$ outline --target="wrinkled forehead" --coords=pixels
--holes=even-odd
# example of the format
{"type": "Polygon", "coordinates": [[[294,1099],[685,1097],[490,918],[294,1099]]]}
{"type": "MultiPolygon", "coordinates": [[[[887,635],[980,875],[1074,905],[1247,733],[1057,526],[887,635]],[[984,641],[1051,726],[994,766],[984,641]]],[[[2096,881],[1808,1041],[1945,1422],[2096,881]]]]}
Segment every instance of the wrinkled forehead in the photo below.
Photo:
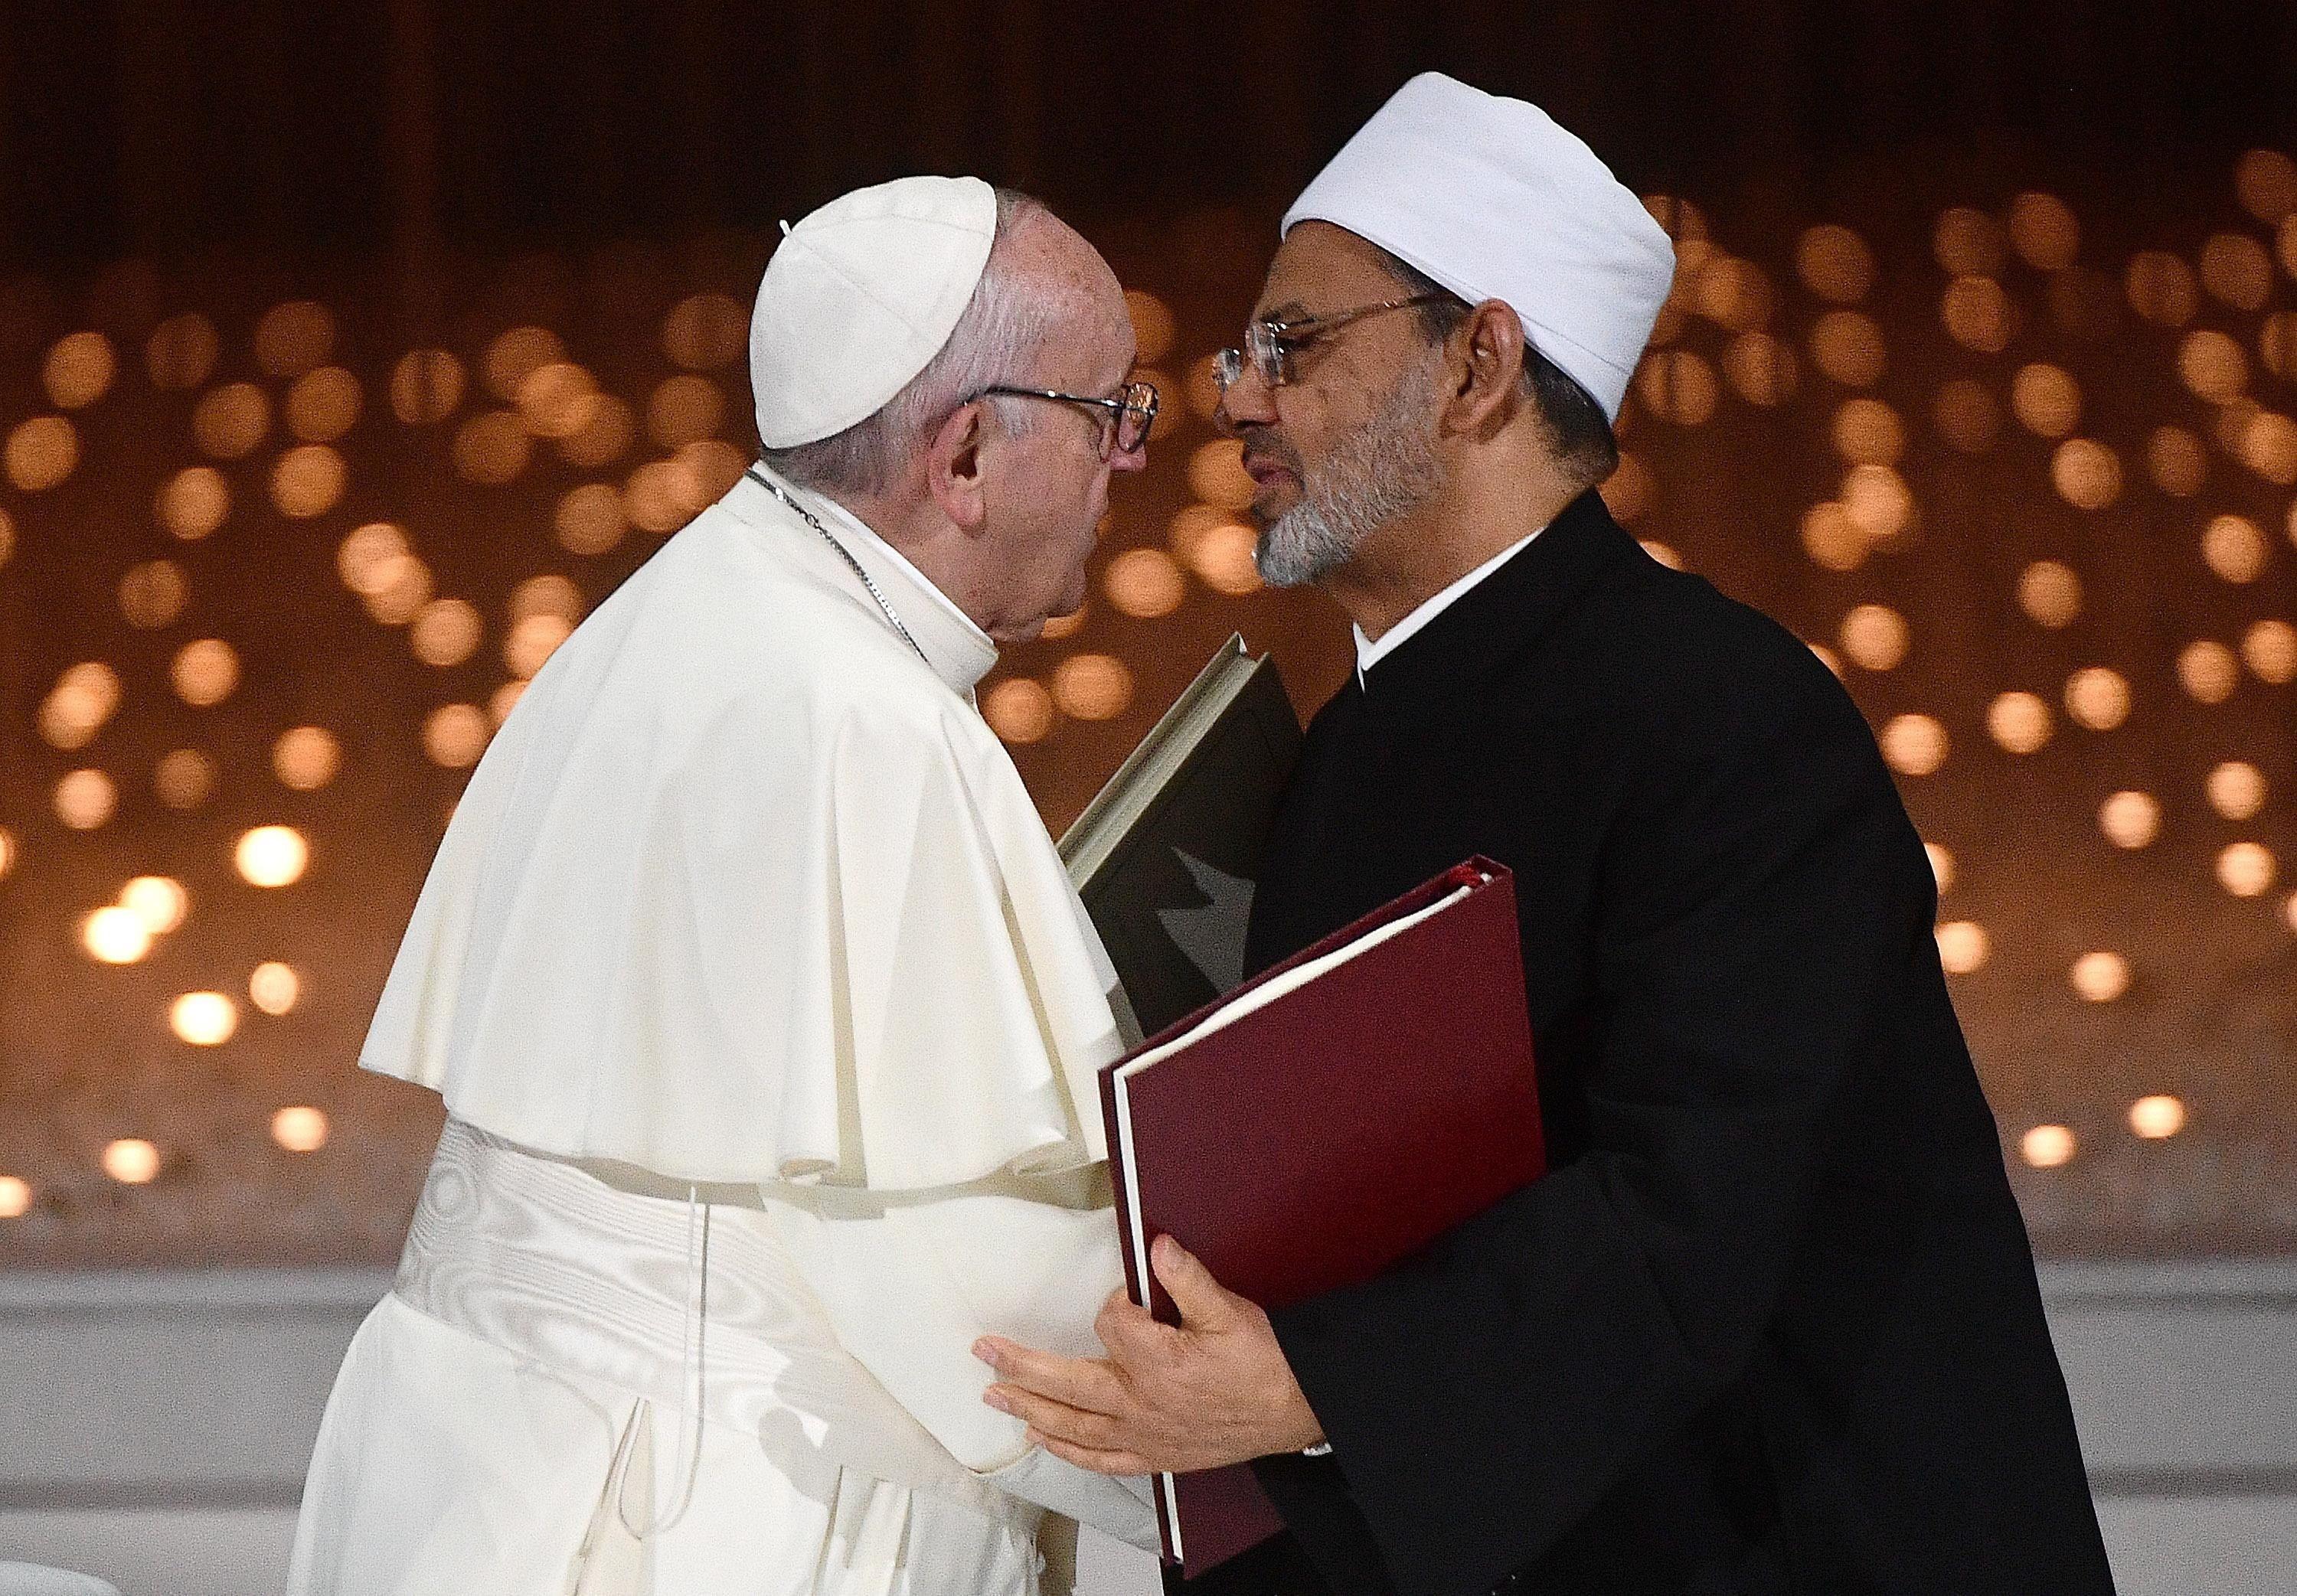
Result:
{"type": "Polygon", "coordinates": [[[1051,386],[1065,383],[1112,384],[1129,372],[1136,358],[1137,340],[1118,280],[1100,255],[1070,228],[1048,217],[1036,231],[1034,257],[1023,262],[1021,290],[1042,297],[1047,332],[1035,354],[1051,386]]]}
{"type": "Polygon", "coordinates": [[[1051,327],[1039,351],[1040,368],[1049,386],[1073,385],[1096,393],[1116,385],[1132,369],[1137,358],[1137,335],[1120,293],[1065,296],[1058,305],[1051,327]]]}
{"type": "MultiPolygon", "coordinates": [[[[989,351],[989,374],[997,383],[1097,396],[1114,388],[1130,366],[1131,328],[1114,326],[1098,305],[1073,294],[1035,294],[1024,317],[1011,321],[989,351]]],[[[1029,292],[1027,287],[1017,285],[1017,296],[1029,292]]]]}
{"type": "Polygon", "coordinates": [[[1282,318],[1326,313],[1395,295],[1399,284],[1382,251],[1356,234],[1329,222],[1307,218],[1295,225],[1285,236],[1272,260],[1254,313],[1256,317],[1282,318]]]}

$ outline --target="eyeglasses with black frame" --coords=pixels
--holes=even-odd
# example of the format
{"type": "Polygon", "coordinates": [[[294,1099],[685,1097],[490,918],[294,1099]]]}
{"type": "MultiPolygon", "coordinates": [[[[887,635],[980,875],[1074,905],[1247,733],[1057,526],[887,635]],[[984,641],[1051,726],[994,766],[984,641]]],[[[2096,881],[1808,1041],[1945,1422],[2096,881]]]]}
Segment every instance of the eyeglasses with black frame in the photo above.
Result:
{"type": "Polygon", "coordinates": [[[965,402],[989,395],[1060,401],[1099,410],[1099,457],[1106,462],[1114,452],[1130,455],[1142,448],[1148,442],[1159,406],[1159,392],[1152,383],[1137,381],[1126,383],[1114,398],[1097,398],[1054,391],[1000,384],[983,388],[965,402]]]}
{"type": "Polygon", "coordinates": [[[1389,311],[1435,303],[1450,296],[1440,292],[1428,292],[1328,314],[1291,319],[1259,318],[1247,324],[1243,349],[1229,348],[1218,351],[1214,362],[1215,386],[1224,394],[1241,376],[1247,358],[1264,384],[1273,389],[1291,381],[1290,357],[1313,341],[1365,317],[1389,311]]]}

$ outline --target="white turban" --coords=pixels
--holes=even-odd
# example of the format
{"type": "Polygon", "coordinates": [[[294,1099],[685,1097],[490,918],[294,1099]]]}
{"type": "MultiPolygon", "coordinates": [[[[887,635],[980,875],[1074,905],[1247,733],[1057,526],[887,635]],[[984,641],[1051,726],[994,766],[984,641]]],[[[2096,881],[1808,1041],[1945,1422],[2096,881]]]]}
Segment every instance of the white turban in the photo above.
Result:
{"type": "Polygon", "coordinates": [[[921,372],[946,343],[976,287],[994,242],[997,207],[993,188],[976,177],[913,177],[851,192],[789,225],[762,277],[751,323],[750,363],[759,433],[768,448],[787,448],[828,437],[871,416],[921,372]]]}
{"type": "Polygon", "coordinates": [[[1284,233],[1304,219],[1327,220],[1382,248],[1472,304],[1496,298],[1515,310],[1532,345],[1588,391],[1614,420],[1672,280],[1675,260],[1671,241],[1638,200],[1581,141],[1529,103],[1489,95],[1437,72],[1411,78],[1354,136],[1306,188],[1282,219],[1284,233]]]}

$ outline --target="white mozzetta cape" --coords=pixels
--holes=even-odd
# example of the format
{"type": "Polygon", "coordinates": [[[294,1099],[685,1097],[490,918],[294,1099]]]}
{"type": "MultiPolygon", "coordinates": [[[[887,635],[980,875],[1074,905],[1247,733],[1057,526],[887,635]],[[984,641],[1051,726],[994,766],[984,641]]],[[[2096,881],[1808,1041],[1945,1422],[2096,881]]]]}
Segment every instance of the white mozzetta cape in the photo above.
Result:
{"type": "Polygon", "coordinates": [[[535,678],[475,771],[432,865],[376,1012],[360,1064],[438,1090],[455,1115],[511,1141],[560,1156],[613,1160],[682,1181],[823,1183],[900,1191],[1072,1167],[1105,1156],[1093,1073],[1120,1050],[1107,998],[1116,977],[1016,770],[969,696],[996,656],[992,644],[902,559],[828,499],[803,497],[868,570],[926,654],[924,661],[900,638],[834,549],[759,483],[745,479],[671,541],[580,625],[535,678]]]}

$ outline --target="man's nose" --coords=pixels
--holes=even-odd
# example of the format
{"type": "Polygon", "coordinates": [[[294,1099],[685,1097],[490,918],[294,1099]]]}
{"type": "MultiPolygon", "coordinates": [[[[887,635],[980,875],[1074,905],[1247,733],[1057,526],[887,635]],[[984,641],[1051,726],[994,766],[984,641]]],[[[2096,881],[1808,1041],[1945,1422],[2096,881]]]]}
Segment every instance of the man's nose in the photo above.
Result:
{"type": "Polygon", "coordinates": [[[1107,461],[1111,473],[1136,473],[1145,469],[1148,459],[1148,444],[1146,440],[1130,451],[1113,448],[1107,461]]]}
{"type": "Polygon", "coordinates": [[[1256,366],[1247,361],[1237,379],[1222,393],[1214,415],[1215,426],[1224,436],[1238,437],[1239,427],[1249,424],[1273,424],[1277,420],[1272,391],[1261,378],[1256,366]]]}

